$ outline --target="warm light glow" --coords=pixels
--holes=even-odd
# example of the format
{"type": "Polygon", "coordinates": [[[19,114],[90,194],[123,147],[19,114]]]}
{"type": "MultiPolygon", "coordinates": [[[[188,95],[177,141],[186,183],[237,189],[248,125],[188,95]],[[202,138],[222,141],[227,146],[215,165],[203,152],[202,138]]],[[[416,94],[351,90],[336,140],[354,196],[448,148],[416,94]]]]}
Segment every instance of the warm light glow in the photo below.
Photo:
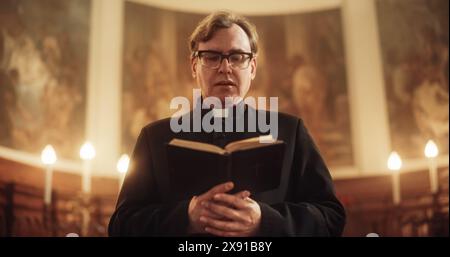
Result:
{"type": "Polygon", "coordinates": [[[54,148],[50,145],[47,145],[44,149],[41,154],[41,161],[46,165],[52,165],[56,162],[57,158],[54,148]]]}
{"type": "Polygon", "coordinates": [[[394,170],[395,171],[400,170],[400,169],[402,165],[402,161],[399,155],[395,152],[395,151],[391,153],[388,159],[387,165],[390,170],[394,170]]]}
{"type": "Polygon", "coordinates": [[[95,149],[91,143],[90,142],[86,142],[81,148],[80,151],[80,155],[81,159],[86,160],[90,160],[94,158],[96,154],[95,149]]]}
{"type": "Polygon", "coordinates": [[[439,153],[439,151],[436,145],[433,140],[428,140],[425,147],[424,153],[427,158],[435,158],[439,153]]]}
{"type": "Polygon", "coordinates": [[[116,166],[119,173],[126,173],[128,169],[130,159],[128,155],[127,154],[123,154],[118,161],[116,166]]]}

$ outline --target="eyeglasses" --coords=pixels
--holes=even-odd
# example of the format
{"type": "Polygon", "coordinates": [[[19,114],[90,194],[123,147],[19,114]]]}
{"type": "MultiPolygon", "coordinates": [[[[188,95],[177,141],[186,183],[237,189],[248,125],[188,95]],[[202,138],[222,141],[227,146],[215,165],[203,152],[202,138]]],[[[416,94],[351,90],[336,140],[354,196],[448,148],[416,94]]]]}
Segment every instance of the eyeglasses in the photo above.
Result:
{"type": "Polygon", "coordinates": [[[255,55],[252,53],[238,52],[227,54],[223,54],[219,52],[208,50],[198,51],[194,52],[193,56],[199,58],[201,64],[207,68],[216,69],[221,65],[223,59],[227,59],[232,68],[245,69],[249,67],[250,62],[255,55]]]}

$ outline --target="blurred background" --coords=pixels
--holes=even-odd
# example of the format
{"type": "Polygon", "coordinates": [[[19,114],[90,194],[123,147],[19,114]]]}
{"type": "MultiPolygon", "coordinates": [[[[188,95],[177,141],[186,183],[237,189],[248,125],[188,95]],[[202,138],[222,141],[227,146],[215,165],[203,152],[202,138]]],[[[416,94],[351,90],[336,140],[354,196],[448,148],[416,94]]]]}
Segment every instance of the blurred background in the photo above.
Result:
{"type": "Polygon", "coordinates": [[[344,236],[365,236],[371,232],[383,236],[448,236],[448,161],[449,112],[448,55],[448,0],[232,0],[224,2],[196,0],[1,0],[0,5],[0,236],[65,236],[71,232],[81,236],[107,236],[107,224],[113,211],[135,141],[141,128],[150,122],[169,116],[175,111],[169,109],[170,100],[176,96],[185,96],[192,100],[192,89],[195,85],[190,74],[188,37],[200,20],[212,11],[227,9],[244,15],[255,24],[260,37],[257,75],[249,92],[249,96],[279,96],[279,110],[302,117],[322,153],[335,182],[337,195],[346,207],[348,218],[344,236]]]}

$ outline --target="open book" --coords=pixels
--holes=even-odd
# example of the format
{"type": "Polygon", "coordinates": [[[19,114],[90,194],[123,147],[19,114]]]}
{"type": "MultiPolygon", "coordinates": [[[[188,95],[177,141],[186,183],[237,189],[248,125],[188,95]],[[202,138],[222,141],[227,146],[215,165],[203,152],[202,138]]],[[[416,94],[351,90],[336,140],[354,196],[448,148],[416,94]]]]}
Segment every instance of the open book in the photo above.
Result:
{"type": "Polygon", "coordinates": [[[279,140],[268,143],[261,143],[259,136],[230,143],[223,148],[210,144],[193,141],[178,139],[174,139],[169,142],[167,147],[171,192],[176,199],[187,199],[195,195],[201,194],[207,191],[216,185],[229,181],[233,181],[235,186],[231,193],[238,192],[242,190],[248,190],[253,194],[278,188],[280,181],[285,147],[285,143],[279,140]]]}

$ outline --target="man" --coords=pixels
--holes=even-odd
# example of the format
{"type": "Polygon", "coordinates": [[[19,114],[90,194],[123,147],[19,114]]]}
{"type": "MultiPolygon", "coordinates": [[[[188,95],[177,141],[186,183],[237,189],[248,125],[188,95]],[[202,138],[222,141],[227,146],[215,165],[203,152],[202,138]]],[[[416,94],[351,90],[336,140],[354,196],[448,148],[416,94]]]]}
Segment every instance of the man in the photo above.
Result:
{"type": "MultiPolygon", "coordinates": [[[[233,194],[229,193],[233,186],[232,182],[216,185],[203,194],[179,201],[173,201],[170,196],[166,147],[167,142],[174,138],[188,139],[223,146],[230,142],[263,134],[259,132],[249,132],[247,127],[245,132],[173,132],[170,127],[170,119],[161,120],[148,125],[142,129],[134,150],[132,165],[120,193],[116,210],[112,216],[109,226],[109,235],[114,236],[145,235],[160,236],[206,235],[221,236],[338,236],[342,233],[345,221],[345,211],[335,196],[331,177],[327,168],[301,120],[286,114],[278,113],[278,138],[286,143],[286,147],[280,186],[278,189],[254,195],[246,190],[233,194]]],[[[227,97],[245,97],[256,74],[257,35],[255,29],[246,19],[227,12],[218,12],[210,15],[201,22],[192,34],[190,45],[192,56],[191,66],[193,75],[202,91],[202,98],[215,96],[224,104],[227,97]]],[[[242,106],[242,101],[230,107],[242,106]]]]}

